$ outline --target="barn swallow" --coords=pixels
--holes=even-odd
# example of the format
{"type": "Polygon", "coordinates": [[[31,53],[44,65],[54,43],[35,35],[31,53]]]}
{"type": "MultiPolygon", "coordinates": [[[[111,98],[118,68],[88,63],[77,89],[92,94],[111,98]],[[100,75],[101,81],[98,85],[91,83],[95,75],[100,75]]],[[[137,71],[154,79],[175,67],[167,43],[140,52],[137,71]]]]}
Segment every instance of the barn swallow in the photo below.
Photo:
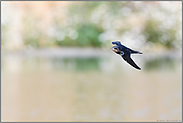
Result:
{"type": "Polygon", "coordinates": [[[141,52],[137,51],[135,51],[123,45],[118,41],[114,41],[113,43],[112,41],[112,44],[116,45],[112,47],[112,50],[116,53],[122,56],[122,58],[132,66],[136,68],[137,69],[141,70],[141,68],[137,66],[133,60],[132,60],[130,56],[131,56],[131,54],[135,53],[139,54],[143,54],[141,52]]]}

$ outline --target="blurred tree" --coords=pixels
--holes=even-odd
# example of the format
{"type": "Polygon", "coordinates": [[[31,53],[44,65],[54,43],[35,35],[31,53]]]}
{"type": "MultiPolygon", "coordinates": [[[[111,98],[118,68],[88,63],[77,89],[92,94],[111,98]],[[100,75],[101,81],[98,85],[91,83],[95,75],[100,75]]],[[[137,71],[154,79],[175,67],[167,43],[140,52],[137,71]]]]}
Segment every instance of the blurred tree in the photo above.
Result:
{"type": "MultiPolygon", "coordinates": [[[[181,26],[182,20],[180,19],[181,15],[181,4],[177,2],[172,3],[162,2],[136,2],[114,1],[80,1],[78,2],[61,2],[33,3],[22,2],[21,4],[15,3],[17,4],[11,3],[11,4],[13,15],[20,15],[15,17],[13,16],[10,18],[4,20],[13,19],[17,19],[10,24],[4,22],[2,26],[6,26],[6,30],[2,27],[3,34],[8,35],[12,37],[10,34],[12,27],[16,25],[15,21],[21,23],[21,25],[15,27],[20,28],[19,32],[23,40],[25,46],[40,47],[64,46],[95,47],[103,47],[108,46],[105,44],[117,39],[128,42],[126,43],[134,42],[135,45],[139,43],[141,47],[146,46],[146,43],[151,43],[159,45],[170,49],[177,48],[181,48],[181,26]],[[14,10],[20,10],[18,11],[13,11],[14,10]]],[[[2,38],[6,42],[14,40],[9,38],[2,38]]]]}

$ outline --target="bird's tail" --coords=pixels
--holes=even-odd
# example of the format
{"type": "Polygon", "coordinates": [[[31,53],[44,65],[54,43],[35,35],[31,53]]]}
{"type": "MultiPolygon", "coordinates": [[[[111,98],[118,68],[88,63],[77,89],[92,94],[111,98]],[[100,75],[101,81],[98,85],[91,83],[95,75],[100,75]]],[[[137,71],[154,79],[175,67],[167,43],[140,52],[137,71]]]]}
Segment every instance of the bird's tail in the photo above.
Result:
{"type": "Polygon", "coordinates": [[[138,51],[133,51],[135,50],[131,51],[131,53],[144,54],[138,51]]]}
{"type": "Polygon", "coordinates": [[[144,53],[138,52],[138,54],[142,54],[144,53]]]}

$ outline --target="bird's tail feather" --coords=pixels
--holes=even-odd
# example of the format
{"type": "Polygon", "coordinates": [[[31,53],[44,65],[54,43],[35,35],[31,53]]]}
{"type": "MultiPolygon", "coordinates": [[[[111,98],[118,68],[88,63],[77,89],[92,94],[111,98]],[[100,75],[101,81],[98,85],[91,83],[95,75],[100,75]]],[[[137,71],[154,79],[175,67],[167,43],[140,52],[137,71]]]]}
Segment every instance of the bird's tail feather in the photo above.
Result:
{"type": "Polygon", "coordinates": [[[131,53],[144,54],[138,51],[131,51],[131,53]]]}

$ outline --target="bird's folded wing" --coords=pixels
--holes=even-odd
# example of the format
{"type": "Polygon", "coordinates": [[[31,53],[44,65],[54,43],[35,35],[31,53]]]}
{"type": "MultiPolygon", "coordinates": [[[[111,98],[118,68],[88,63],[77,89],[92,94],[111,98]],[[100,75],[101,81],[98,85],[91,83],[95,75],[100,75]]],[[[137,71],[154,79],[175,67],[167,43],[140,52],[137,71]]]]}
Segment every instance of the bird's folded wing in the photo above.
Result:
{"type": "Polygon", "coordinates": [[[132,66],[140,70],[141,70],[141,68],[137,66],[133,60],[131,59],[130,54],[128,55],[122,56],[122,58],[132,66]]]}

